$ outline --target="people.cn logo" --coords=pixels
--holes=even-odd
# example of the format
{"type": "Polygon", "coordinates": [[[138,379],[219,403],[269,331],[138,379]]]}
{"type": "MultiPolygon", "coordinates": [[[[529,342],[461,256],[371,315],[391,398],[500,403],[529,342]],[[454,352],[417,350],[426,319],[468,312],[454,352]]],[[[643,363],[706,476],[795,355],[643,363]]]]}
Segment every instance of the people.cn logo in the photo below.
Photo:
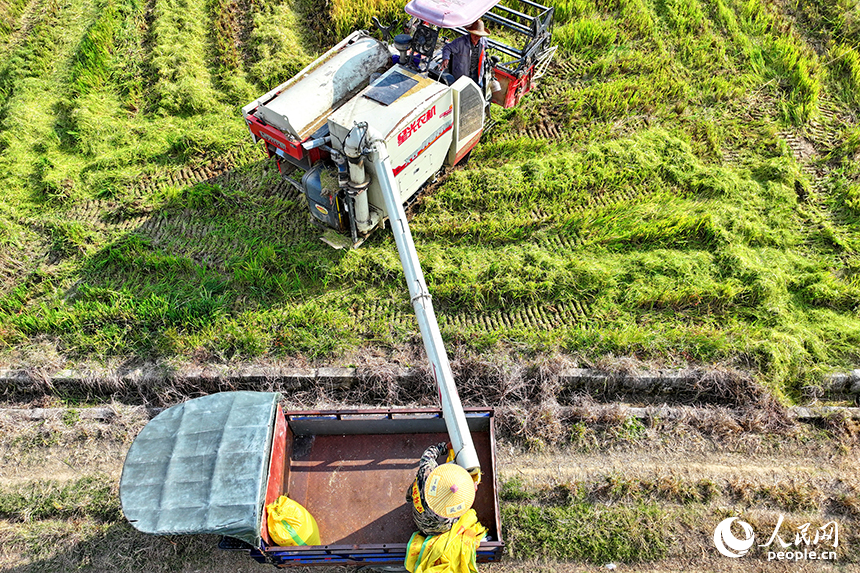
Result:
{"type": "MultiPolygon", "coordinates": [[[[785,522],[784,516],[780,514],[774,530],[767,542],[757,547],[768,548],[766,555],[768,561],[776,560],[781,561],[836,560],[839,543],[839,524],[835,521],[830,521],[815,529],[810,522],[796,525],[793,536],[781,529],[785,522]]],[[[713,539],[715,547],[724,557],[737,558],[747,555],[755,542],[755,534],[751,525],[732,516],[720,522],[715,529],[713,539]],[[744,535],[739,539],[732,531],[732,526],[736,520],[744,535]]]]}
{"type": "Polygon", "coordinates": [[[714,543],[717,549],[722,555],[733,558],[738,558],[747,554],[755,541],[754,532],[752,526],[744,521],[740,521],[737,517],[732,517],[724,520],[717,525],[714,534],[714,543]],[[743,531],[744,535],[744,539],[740,539],[734,536],[731,530],[731,525],[737,520],[743,531]]]}

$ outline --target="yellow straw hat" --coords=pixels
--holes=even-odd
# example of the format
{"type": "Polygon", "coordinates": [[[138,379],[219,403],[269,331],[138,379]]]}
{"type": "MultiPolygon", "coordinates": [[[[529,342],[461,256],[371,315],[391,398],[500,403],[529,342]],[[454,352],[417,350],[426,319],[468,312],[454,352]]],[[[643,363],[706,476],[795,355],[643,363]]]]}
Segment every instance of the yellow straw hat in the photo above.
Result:
{"type": "Polygon", "coordinates": [[[430,509],[436,514],[445,518],[457,518],[466,513],[472,506],[475,496],[475,487],[473,479],[465,469],[454,463],[445,463],[432,470],[425,483],[424,492],[426,501],[430,509]]]}

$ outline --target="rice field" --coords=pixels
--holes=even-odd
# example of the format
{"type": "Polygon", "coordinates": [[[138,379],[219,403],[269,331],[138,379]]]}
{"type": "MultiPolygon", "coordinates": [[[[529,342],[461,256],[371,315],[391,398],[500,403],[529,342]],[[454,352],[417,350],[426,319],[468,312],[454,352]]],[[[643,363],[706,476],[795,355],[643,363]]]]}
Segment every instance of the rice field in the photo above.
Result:
{"type": "MultiPolygon", "coordinates": [[[[750,371],[785,401],[800,401],[802,388],[860,364],[860,169],[856,160],[860,151],[860,8],[847,0],[790,3],[762,0],[564,0],[555,3],[558,53],[547,75],[517,110],[493,110],[497,123],[464,167],[447,174],[419,204],[411,223],[444,336],[456,356],[488,353],[521,356],[563,354],[584,365],[623,356],[665,367],[715,363],[750,371]]],[[[250,141],[240,106],[289,78],[350,30],[370,27],[371,15],[391,23],[401,12],[403,1],[229,0],[33,0],[5,2],[0,12],[0,365],[31,367],[35,349],[51,348],[52,366],[107,361],[220,361],[304,359],[339,365],[364,352],[388,354],[420,343],[393,238],[379,232],[357,251],[334,251],[319,241],[303,200],[250,141]]]]}

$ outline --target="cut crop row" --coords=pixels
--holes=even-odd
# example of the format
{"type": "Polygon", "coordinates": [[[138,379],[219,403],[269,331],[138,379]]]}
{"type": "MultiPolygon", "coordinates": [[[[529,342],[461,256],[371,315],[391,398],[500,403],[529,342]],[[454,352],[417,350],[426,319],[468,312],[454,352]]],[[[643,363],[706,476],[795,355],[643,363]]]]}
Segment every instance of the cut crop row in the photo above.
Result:
{"type": "Polygon", "coordinates": [[[8,0],[0,6],[0,46],[6,44],[15,30],[19,28],[19,19],[24,12],[28,4],[28,0],[8,0]]]}
{"type": "Polygon", "coordinates": [[[15,197],[65,200],[73,192],[54,166],[65,164],[68,160],[58,148],[69,140],[63,124],[58,125],[55,110],[60,106],[64,90],[56,85],[56,80],[86,32],[85,27],[90,21],[91,5],[86,2],[65,4],[54,0],[46,0],[31,15],[32,23],[25,36],[10,51],[0,70],[0,113],[2,133],[0,165],[7,201],[15,197]]]}
{"type": "Polygon", "coordinates": [[[70,81],[72,96],[79,97],[103,88],[110,77],[113,65],[114,40],[121,21],[119,12],[113,0],[108,0],[98,7],[99,17],[89,28],[79,44],[73,59],[70,81]]]}
{"type": "MultiPolygon", "coordinates": [[[[231,101],[236,104],[245,104],[256,96],[255,88],[250,85],[246,79],[240,46],[240,11],[249,9],[255,4],[240,5],[238,0],[208,0],[207,7],[212,23],[212,40],[216,58],[216,72],[219,84],[228,95],[231,101]]],[[[254,14],[245,14],[246,19],[252,18],[254,14]]]]}
{"type": "Polygon", "coordinates": [[[152,64],[158,78],[154,92],[156,107],[166,114],[192,114],[214,110],[219,96],[212,87],[212,78],[207,65],[206,48],[208,32],[207,27],[208,20],[203,2],[199,0],[155,0],[155,20],[153,26],[154,46],[152,52],[152,64]]]}
{"type": "Polygon", "coordinates": [[[14,45],[10,45],[0,68],[0,104],[5,105],[12,96],[17,82],[26,77],[36,77],[53,69],[54,60],[53,56],[60,38],[61,30],[62,7],[57,0],[41,0],[32,17],[32,22],[26,32],[14,45]]]}
{"type": "Polygon", "coordinates": [[[61,122],[68,121],[67,132],[82,153],[91,157],[106,157],[122,145],[126,132],[121,126],[128,111],[137,109],[135,101],[141,97],[143,79],[138,72],[142,68],[141,31],[138,25],[142,21],[144,7],[139,0],[108,0],[98,7],[98,16],[88,29],[75,52],[68,81],[69,103],[62,107],[61,122]]]}
{"type": "MultiPolygon", "coordinates": [[[[734,10],[738,24],[743,33],[756,39],[761,47],[761,69],[755,69],[767,82],[775,82],[779,88],[787,92],[783,113],[785,119],[797,123],[803,123],[817,112],[818,100],[821,89],[821,69],[815,54],[797,35],[772,6],[760,0],[741,2],[737,0],[729,0],[729,4],[734,10]]],[[[758,61],[754,59],[750,61],[754,66],[758,61]]]]}
{"type": "MultiPolygon", "coordinates": [[[[294,0],[260,0],[253,21],[253,29],[250,35],[248,50],[252,60],[248,70],[249,77],[265,90],[271,89],[287,80],[313,60],[313,51],[308,49],[306,40],[294,0]]],[[[311,13],[307,18],[319,22],[323,21],[320,13],[311,13]]],[[[334,42],[327,38],[329,45],[334,42]]]]}

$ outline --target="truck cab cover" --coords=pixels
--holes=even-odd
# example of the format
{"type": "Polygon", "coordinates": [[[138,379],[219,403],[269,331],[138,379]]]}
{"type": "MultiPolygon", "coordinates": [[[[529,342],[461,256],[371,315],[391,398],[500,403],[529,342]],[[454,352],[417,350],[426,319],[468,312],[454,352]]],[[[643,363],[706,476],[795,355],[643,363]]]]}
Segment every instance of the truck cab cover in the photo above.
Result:
{"type": "Polygon", "coordinates": [[[407,13],[426,22],[445,28],[451,28],[465,26],[474,22],[497,4],[500,0],[412,0],[404,7],[407,13]]]}
{"type": "Polygon", "coordinates": [[[259,546],[263,506],[265,499],[274,421],[280,395],[276,393],[246,392],[224,392],[191,400],[163,411],[147,424],[134,441],[126,457],[120,484],[120,497],[123,511],[129,521],[141,532],[156,534],[185,534],[210,533],[228,535],[259,546]]]}

